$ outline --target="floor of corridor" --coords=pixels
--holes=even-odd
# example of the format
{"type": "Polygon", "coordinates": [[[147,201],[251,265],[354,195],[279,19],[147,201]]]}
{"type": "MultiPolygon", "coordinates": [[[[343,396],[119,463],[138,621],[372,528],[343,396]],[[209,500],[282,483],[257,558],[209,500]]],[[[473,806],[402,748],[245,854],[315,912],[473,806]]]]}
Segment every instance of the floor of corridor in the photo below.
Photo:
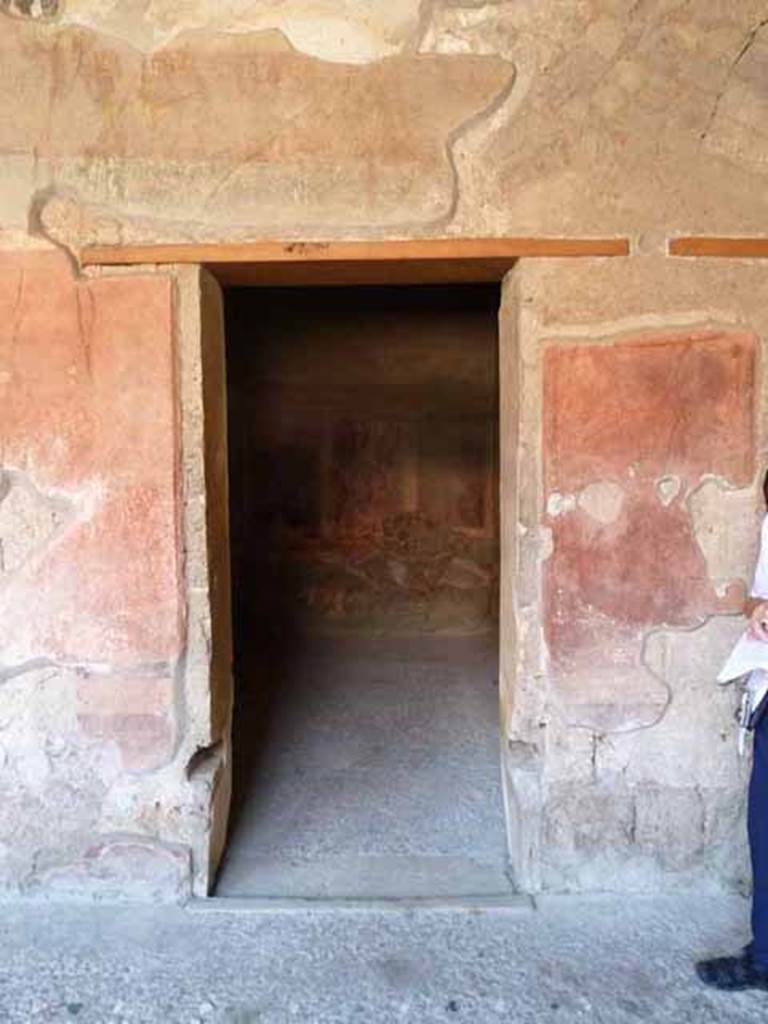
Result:
{"type": "Polygon", "coordinates": [[[748,937],[749,905],[740,897],[699,889],[692,892],[641,897],[625,895],[537,898],[537,909],[510,911],[315,909],[250,913],[219,899],[187,908],[164,906],[54,906],[45,903],[5,904],[0,920],[0,1019],[5,1024],[372,1024],[723,1024],[765,1024],[766,992],[720,993],[704,988],[693,973],[694,959],[738,950],[748,937]]]}
{"type": "Polygon", "coordinates": [[[286,681],[269,714],[269,728],[262,734],[256,716],[241,706],[235,743],[240,743],[233,826],[217,889],[218,896],[370,897],[480,895],[509,893],[499,766],[498,695],[495,638],[490,635],[469,637],[325,638],[302,644],[294,661],[270,670],[286,681]]]}

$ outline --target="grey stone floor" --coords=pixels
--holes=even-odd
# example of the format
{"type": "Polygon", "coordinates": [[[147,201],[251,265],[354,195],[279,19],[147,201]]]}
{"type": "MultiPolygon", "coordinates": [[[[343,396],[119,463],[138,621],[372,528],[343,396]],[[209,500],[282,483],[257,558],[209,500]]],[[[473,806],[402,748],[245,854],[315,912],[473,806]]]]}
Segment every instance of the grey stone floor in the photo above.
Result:
{"type": "Polygon", "coordinates": [[[743,899],[714,892],[624,899],[613,896],[548,898],[532,909],[514,911],[418,910],[311,910],[259,913],[219,909],[227,901],[214,901],[208,908],[4,906],[0,915],[0,1019],[6,1024],[195,1024],[279,1024],[283,1022],[401,1024],[464,1021],[474,1024],[569,1024],[583,1021],[604,1024],[695,1024],[764,1022],[768,1016],[768,993],[718,994],[701,987],[691,970],[692,957],[736,948],[745,938],[747,907],[743,899]]]}
{"type": "Polygon", "coordinates": [[[241,685],[274,685],[278,690],[266,738],[262,738],[256,722],[248,728],[248,707],[243,708],[235,742],[241,745],[236,789],[241,800],[217,889],[218,895],[353,896],[481,895],[508,892],[499,756],[499,711],[495,633],[465,637],[427,636],[406,638],[336,637],[305,641],[270,682],[258,668],[241,685]],[[253,744],[252,759],[241,747],[253,744]]]}

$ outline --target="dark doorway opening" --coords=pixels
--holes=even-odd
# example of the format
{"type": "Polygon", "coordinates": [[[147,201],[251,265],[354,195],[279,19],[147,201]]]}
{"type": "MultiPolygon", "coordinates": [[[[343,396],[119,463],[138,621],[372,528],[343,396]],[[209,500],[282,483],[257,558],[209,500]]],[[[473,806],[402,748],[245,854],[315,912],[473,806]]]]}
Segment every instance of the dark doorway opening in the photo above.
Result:
{"type": "Polygon", "coordinates": [[[234,793],[228,844],[217,887],[218,895],[323,897],[493,895],[508,890],[499,758],[498,669],[498,285],[230,289],[225,296],[229,422],[231,543],[235,648],[234,793]]]}

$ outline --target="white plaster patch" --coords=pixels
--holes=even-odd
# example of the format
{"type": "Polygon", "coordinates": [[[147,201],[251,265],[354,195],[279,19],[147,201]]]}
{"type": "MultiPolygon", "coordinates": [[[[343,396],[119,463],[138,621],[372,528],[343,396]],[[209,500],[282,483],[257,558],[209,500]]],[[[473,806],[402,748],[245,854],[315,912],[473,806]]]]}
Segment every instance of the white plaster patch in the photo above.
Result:
{"type": "Polygon", "coordinates": [[[757,496],[754,488],[733,489],[717,478],[709,478],[702,483],[689,498],[688,503],[692,519],[694,536],[706,562],[709,577],[718,592],[723,593],[729,583],[738,578],[750,580],[756,553],[759,529],[757,496]]]}
{"type": "Polygon", "coordinates": [[[593,519],[604,525],[608,525],[618,520],[624,501],[624,492],[620,485],[610,481],[594,482],[584,488],[578,496],[578,507],[593,519]]]}
{"type": "Polygon", "coordinates": [[[66,518],[68,510],[62,503],[42,495],[21,474],[0,473],[0,576],[17,571],[29,557],[47,545],[66,518]]]}
{"type": "Polygon", "coordinates": [[[739,697],[738,687],[717,687],[713,677],[743,629],[743,620],[738,616],[714,616],[698,628],[684,630],[658,629],[649,634],[644,651],[644,662],[649,671],[669,686],[672,698],[663,719],[653,728],[629,734],[611,736],[601,749],[598,759],[598,775],[605,782],[621,778],[633,783],[680,787],[691,786],[731,788],[740,793],[743,782],[737,749],[734,713],[739,697]]]}
{"type": "Polygon", "coordinates": [[[488,54],[503,54],[505,40],[499,39],[499,33],[493,31],[497,24],[498,11],[491,5],[476,8],[446,7],[433,10],[428,30],[421,42],[420,51],[447,54],[461,54],[465,53],[488,54]]]}
{"type": "Polygon", "coordinates": [[[195,31],[242,33],[276,30],[282,33],[297,50],[324,60],[360,63],[372,61],[401,51],[418,27],[419,0],[390,0],[385,4],[372,4],[359,0],[285,0],[279,3],[264,0],[147,0],[139,18],[123,0],[68,0],[63,20],[81,24],[123,39],[146,52],[162,47],[184,32],[195,31]]]}
{"type": "Polygon", "coordinates": [[[681,481],[679,477],[671,475],[660,478],[656,484],[657,494],[662,505],[668,506],[673,502],[680,492],[681,486],[681,481]]]}
{"type": "Polygon", "coordinates": [[[576,507],[576,499],[575,495],[564,495],[559,492],[552,492],[547,499],[547,514],[554,518],[571,511],[576,507]]]}
{"type": "Polygon", "coordinates": [[[542,561],[546,561],[552,555],[554,548],[554,544],[553,533],[551,529],[547,527],[541,527],[538,532],[540,540],[540,557],[542,561]]]}

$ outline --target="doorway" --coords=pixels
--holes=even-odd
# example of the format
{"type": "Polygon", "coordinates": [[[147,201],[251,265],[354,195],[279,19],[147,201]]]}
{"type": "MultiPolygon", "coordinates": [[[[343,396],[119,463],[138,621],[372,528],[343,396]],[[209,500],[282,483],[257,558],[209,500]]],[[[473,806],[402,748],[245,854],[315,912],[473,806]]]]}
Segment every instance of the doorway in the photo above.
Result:
{"type": "Polygon", "coordinates": [[[499,759],[498,654],[498,285],[230,289],[225,295],[229,428],[230,522],[235,650],[234,791],[227,847],[216,890],[219,896],[367,897],[495,895],[509,890],[499,759]]]}

